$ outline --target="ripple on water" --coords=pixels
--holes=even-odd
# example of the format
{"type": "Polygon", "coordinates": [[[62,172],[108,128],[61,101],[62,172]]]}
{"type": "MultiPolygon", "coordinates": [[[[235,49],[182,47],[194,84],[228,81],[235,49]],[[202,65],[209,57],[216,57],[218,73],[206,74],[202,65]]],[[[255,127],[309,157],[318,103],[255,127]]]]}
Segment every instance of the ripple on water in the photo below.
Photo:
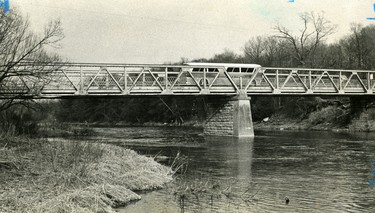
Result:
{"type": "MultiPolygon", "coordinates": [[[[178,151],[189,157],[188,169],[182,178],[188,184],[193,185],[198,182],[218,182],[221,187],[212,203],[208,192],[197,196],[191,195],[185,200],[185,212],[355,212],[375,212],[374,186],[368,186],[368,181],[375,177],[371,174],[371,161],[375,161],[375,144],[372,137],[367,135],[343,133],[315,132],[258,132],[254,140],[244,144],[232,139],[218,137],[213,140],[201,137],[199,130],[178,128],[111,128],[99,129],[99,136],[105,140],[131,144],[132,148],[150,154],[159,154],[172,160],[178,151]],[[290,200],[289,205],[284,204],[286,196],[290,200]],[[198,141],[194,147],[189,146],[193,141],[198,141]],[[223,192],[234,195],[227,197],[223,192]],[[245,200],[240,196],[245,192],[245,200]]],[[[167,188],[150,193],[142,194],[142,200],[118,211],[123,212],[180,212],[179,200],[173,195],[174,190],[182,183],[175,182],[170,184],[167,188]]]]}

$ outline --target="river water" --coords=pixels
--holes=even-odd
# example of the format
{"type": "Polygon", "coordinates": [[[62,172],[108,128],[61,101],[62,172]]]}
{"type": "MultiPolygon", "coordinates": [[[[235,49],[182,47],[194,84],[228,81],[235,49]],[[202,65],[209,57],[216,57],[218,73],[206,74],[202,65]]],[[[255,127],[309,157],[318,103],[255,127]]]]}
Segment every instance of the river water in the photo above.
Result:
{"type": "Polygon", "coordinates": [[[185,158],[185,169],[176,175],[176,181],[170,184],[164,189],[141,194],[142,200],[131,204],[118,211],[131,213],[148,212],[375,212],[375,185],[369,185],[370,181],[375,178],[371,171],[375,171],[375,135],[368,133],[345,133],[310,131],[268,131],[256,132],[255,139],[236,139],[229,137],[203,137],[199,129],[164,127],[127,127],[123,128],[96,128],[101,140],[133,149],[145,155],[155,156],[167,165],[171,164],[176,155],[185,158]]]}

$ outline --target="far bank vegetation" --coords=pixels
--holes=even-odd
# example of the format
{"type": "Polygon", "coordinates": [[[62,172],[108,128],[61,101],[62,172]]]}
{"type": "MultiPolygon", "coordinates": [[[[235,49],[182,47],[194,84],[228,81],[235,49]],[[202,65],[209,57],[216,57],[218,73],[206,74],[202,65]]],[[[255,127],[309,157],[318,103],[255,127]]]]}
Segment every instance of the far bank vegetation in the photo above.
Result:
{"type": "MultiPolygon", "coordinates": [[[[304,13],[299,16],[300,30],[292,31],[281,25],[275,26],[273,35],[250,38],[244,45],[242,54],[237,54],[229,50],[216,54],[211,58],[200,58],[190,60],[194,62],[256,63],[266,67],[293,67],[345,69],[375,70],[375,25],[362,26],[358,24],[352,24],[350,32],[341,39],[328,43],[327,40],[335,33],[336,27],[326,19],[323,13],[304,13]]],[[[57,119],[64,122],[83,122],[108,124],[147,125],[162,124],[175,126],[177,118],[181,117],[185,124],[192,125],[200,125],[211,113],[207,107],[208,98],[202,97],[186,97],[152,98],[146,98],[118,99],[85,99],[63,100],[58,103],[59,109],[56,113],[57,119]]],[[[348,128],[364,131],[374,130],[371,123],[366,129],[352,128],[356,123],[351,123],[352,119],[361,119],[361,112],[372,106],[372,99],[368,97],[355,98],[345,97],[260,97],[255,96],[251,99],[253,119],[256,123],[265,120],[269,120],[268,124],[263,123],[262,125],[273,125],[279,122],[289,122],[294,125],[300,126],[300,122],[304,122],[305,128],[327,129],[331,127],[348,128]]],[[[186,63],[188,59],[182,58],[180,63],[186,63]]]]}

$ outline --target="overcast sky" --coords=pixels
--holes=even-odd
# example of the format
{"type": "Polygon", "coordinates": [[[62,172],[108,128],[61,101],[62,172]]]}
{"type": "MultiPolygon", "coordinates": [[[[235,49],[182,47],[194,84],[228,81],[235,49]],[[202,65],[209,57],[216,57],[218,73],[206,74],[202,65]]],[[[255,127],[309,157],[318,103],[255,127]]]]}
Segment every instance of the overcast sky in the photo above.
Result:
{"type": "Polygon", "coordinates": [[[271,35],[275,33],[273,27],[278,23],[296,31],[301,27],[298,17],[300,13],[313,11],[317,13],[324,11],[327,19],[338,26],[336,33],[330,37],[330,41],[337,40],[350,32],[350,23],[359,23],[365,26],[374,22],[366,18],[375,16],[374,6],[375,0],[296,0],[289,2],[291,0],[151,0],[44,0],[10,0],[11,8],[15,7],[24,14],[29,16],[34,31],[40,31],[49,20],[60,18],[63,25],[65,37],[62,43],[62,48],[56,51],[66,58],[73,62],[107,62],[130,63],[151,63],[178,62],[182,56],[189,59],[200,58],[208,58],[227,49],[240,54],[244,45],[250,38],[260,35],[271,35]]]}

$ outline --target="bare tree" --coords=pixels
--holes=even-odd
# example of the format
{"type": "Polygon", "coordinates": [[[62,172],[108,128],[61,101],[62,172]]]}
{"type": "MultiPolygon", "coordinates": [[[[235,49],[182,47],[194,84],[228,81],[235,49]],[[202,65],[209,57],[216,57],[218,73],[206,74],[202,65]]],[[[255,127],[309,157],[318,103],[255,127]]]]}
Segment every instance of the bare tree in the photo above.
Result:
{"type": "Polygon", "coordinates": [[[242,60],[241,56],[238,55],[232,51],[227,49],[224,49],[224,52],[220,54],[215,54],[214,57],[209,60],[209,62],[229,63],[236,63],[243,62],[240,60],[242,60]]]}
{"type": "Polygon", "coordinates": [[[347,68],[354,69],[375,69],[375,60],[374,62],[375,53],[374,49],[375,45],[375,25],[369,25],[365,27],[359,24],[351,24],[351,34],[346,37],[340,41],[340,45],[342,46],[345,51],[345,55],[347,58],[347,68]]]}
{"type": "Polygon", "coordinates": [[[54,21],[49,23],[45,28],[43,34],[39,36],[32,32],[28,20],[20,16],[17,11],[13,10],[8,13],[0,12],[0,99],[0,111],[7,109],[12,106],[18,104],[25,104],[28,102],[23,99],[26,95],[33,96],[50,80],[50,73],[57,69],[56,62],[62,61],[57,55],[48,52],[47,48],[54,48],[59,47],[59,42],[64,38],[60,21],[54,21]]]}
{"type": "Polygon", "coordinates": [[[243,49],[244,53],[245,60],[251,63],[256,63],[260,64],[264,66],[287,66],[288,61],[286,56],[288,56],[288,51],[285,47],[285,41],[280,40],[274,37],[262,37],[258,36],[249,40],[245,45],[243,49]]]}
{"type": "Polygon", "coordinates": [[[308,57],[314,54],[317,48],[327,37],[335,32],[336,26],[334,25],[324,17],[324,14],[320,14],[316,15],[312,12],[310,13],[304,13],[300,15],[300,19],[303,23],[303,27],[299,30],[301,34],[297,35],[293,35],[290,30],[285,27],[278,25],[274,28],[277,32],[276,38],[283,39],[289,43],[293,49],[293,57],[298,61],[300,65],[304,66],[308,57]]]}
{"type": "Polygon", "coordinates": [[[257,63],[262,64],[265,52],[265,40],[263,37],[259,36],[256,37],[251,39],[245,44],[244,49],[245,57],[249,59],[252,63],[257,63]]]}

